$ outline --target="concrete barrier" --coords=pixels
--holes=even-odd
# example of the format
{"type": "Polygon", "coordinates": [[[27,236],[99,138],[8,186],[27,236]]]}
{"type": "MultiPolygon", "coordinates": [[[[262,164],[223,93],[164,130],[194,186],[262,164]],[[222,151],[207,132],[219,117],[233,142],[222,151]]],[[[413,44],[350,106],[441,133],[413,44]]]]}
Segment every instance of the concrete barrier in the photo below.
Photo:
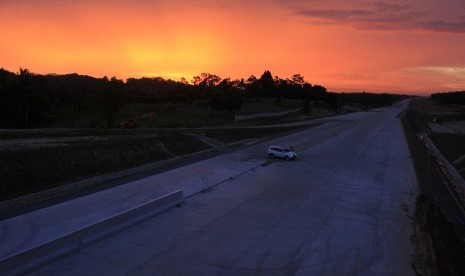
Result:
{"type": "Polygon", "coordinates": [[[420,133],[416,135],[424,145],[428,152],[430,160],[429,162],[433,161],[438,169],[442,176],[444,181],[452,192],[455,198],[460,205],[463,211],[465,211],[465,181],[457,171],[442,154],[439,150],[430,139],[426,133],[420,133]]]}
{"type": "Polygon", "coordinates": [[[135,224],[139,223],[168,209],[181,204],[184,202],[183,191],[179,190],[174,192],[140,205],[128,210],[110,217],[104,218],[100,221],[89,226],[74,231],[69,233],[65,233],[55,239],[45,241],[40,245],[35,247],[0,260],[0,270],[2,275],[16,275],[25,273],[65,255],[103,239],[135,224]]]}
{"type": "Polygon", "coordinates": [[[72,193],[84,190],[89,187],[93,187],[99,184],[119,179],[142,172],[146,172],[157,168],[164,164],[178,160],[179,156],[165,160],[151,163],[103,175],[98,176],[67,184],[35,193],[7,200],[0,201],[0,212],[6,211],[36,203],[44,202],[72,194],[72,193]]]}

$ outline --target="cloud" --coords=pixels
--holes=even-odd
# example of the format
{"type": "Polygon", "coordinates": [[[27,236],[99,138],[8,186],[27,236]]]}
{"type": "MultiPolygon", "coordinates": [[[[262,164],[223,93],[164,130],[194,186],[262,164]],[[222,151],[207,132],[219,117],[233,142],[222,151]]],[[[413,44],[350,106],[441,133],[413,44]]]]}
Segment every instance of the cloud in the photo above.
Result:
{"type": "Polygon", "coordinates": [[[462,90],[465,85],[465,66],[425,66],[421,67],[414,67],[406,68],[402,73],[422,81],[425,88],[428,88],[428,90],[433,92],[442,91],[451,91],[462,90]]]}
{"type": "Polygon", "coordinates": [[[430,72],[430,73],[446,75],[451,76],[462,79],[465,79],[465,66],[454,66],[450,67],[442,66],[430,66],[428,67],[415,67],[410,69],[411,71],[418,72],[430,72]]]}
{"type": "Polygon", "coordinates": [[[342,21],[346,20],[350,18],[354,18],[359,19],[365,17],[370,16],[371,12],[363,10],[341,10],[329,9],[325,10],[301,10],[296,12],[297,14],[305,16],[312,18],[335,22],[342,21]]]}
{"type": "Polygon", "coordinates": [[[443,20],[439,20],[435,21],[425,22],[421,23],[422,27],[426,30],[434,31],[438,32],[455,33],[465,33],[465,20],[456,22],[450,22],[443,20]]]}
{"type": "Polygon", "coordinates": [[[389,3],[381,2],[377,3],[374,4],[378,11],[383,12],[402,12],[402,11],[410,8],[410,6],[409,4],[405,4],[401,5],[389,3]]]}
{"type": "Polygon", "coordinates": [[[402,4],[383,2],[370,3],[361,0],[348,2],[328,1],[323,4],[320,2],[316,4],[317,1],[292,1],[293,5],[287,5],[296,15],[307,18],[313,23],[321,24],[348,25],[356,29],[368,31],[389,31],[404,30],[423,31],[443,33],[465,33],[465,13],[456,10],[456,6],[446,2],[439,4],[437,2],[412,0],[402,4]]]}

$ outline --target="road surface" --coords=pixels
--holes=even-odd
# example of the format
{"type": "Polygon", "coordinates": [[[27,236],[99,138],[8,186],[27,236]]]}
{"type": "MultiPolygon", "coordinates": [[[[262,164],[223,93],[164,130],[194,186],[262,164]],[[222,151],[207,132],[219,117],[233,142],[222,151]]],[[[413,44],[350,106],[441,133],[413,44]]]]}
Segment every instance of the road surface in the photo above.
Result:
{"type": "Polygon", "coordinates": [[[417,192],[416,181],[409,152],[398,116],[409,102],[402,102],[392,107],[322,119],[322,125],[262,143],[258,143],[237,151],[176,170],[176,183],[184,183],[187,197],[184,205],[172,209],[34,271],[32,275],[290,275],[414,275],[410,267],[413,250],[410,241],[412,222],[409,217],[414,212],[414,200],[417,192]],[[269,144],[293,146],[299,155],[296,161],[274,160],[268,163],[265,157],[266,149],[269,144]],[[222,174],[232,176],[205,193],[197,193],[202,182],[193,179],[194,172],[199,171],[208,178],[209,183],[216,184],[222,174]],[[229,173],[237,167],[242,173],[229,173]],[[198,188],[189,190],[189,184],[198,188]]]}

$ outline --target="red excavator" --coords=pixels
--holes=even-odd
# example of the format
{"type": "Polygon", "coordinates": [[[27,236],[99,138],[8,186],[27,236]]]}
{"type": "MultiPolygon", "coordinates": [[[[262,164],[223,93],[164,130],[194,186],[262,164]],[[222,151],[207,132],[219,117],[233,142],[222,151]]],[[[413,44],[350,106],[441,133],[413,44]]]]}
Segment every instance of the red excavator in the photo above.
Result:
{"type": "Polygon", "coordinates": [[[148,113],[137,116],[135,116],[129,119],[121,121],[119,124],[119,127],[122,128],[137,128],[141,120],[147,120],[149,123],[149,127],[150,125],[151,127],[155,117],[155,113],[154,112],[148,113]]]}

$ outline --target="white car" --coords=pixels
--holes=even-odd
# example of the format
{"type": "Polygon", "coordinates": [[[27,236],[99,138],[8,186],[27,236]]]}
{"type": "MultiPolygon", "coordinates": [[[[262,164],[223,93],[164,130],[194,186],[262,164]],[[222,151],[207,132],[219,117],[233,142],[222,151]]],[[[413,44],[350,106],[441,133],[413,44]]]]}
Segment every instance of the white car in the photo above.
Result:
{"type": "Polygon", "coordinates": [[[288,148],[279,146],[270,146],[268,149],[268,156],[271,158],[276,158],[274,157],[281,158],[287,160],[295,160],[297,156],[297,154],[292,150],[288,148]]]}

